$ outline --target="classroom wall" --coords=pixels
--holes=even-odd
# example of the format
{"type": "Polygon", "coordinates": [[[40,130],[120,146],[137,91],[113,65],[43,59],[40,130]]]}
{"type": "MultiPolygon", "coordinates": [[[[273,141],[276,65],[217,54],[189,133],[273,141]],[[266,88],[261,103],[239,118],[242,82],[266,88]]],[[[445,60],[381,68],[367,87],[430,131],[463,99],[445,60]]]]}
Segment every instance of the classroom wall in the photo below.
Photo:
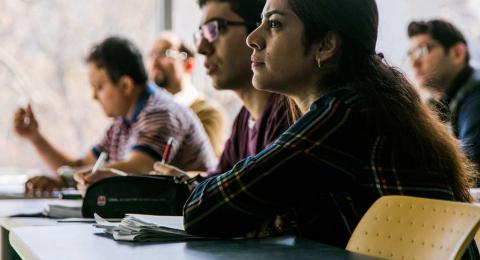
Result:
{"type": "MultiPolygon", "coordinates": [[[[408,48],[408,38],[406,32],[406,27],[411,20],[422,19],[443,18],[454,22],[466,35],[470,43],[470,47],[474,63],[478,65],[480,58],[480,0],[377,0],[380,15],[379,38],[377,48],[378,52],[383,52],[387,60],[392,64],[399,67],[408,73],[410,72],[410,67],[408,63],[405,59],[405,54],[408,48]]],[[[173,29],[183,36],[186,40],[191,41],[193,31],[197,26],[199,18],[199,12],[195,0],[175,0],[173,12],[173,29]]],[[[209,82],[204,78],[202,69],[197,71],[196,79],[202,82],[209,82]]]]}

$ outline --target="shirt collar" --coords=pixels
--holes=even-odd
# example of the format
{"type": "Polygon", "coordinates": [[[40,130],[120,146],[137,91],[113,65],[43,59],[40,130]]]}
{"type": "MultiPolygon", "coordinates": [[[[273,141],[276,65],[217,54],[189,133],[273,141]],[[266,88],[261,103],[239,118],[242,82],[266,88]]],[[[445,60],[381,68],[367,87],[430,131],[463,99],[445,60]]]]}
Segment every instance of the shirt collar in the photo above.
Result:
{"type": "Polygon", "coordinates": [[[462,88],[469,79],[474,71],[472,67],[468,65],[457,75],[449,89],[446,92],[442,98],[443,101],[447,104],[449,104],[458,91],[462,88]]]}
{"type": "Polygon", "coordinates": [[[181,105],[186,107],[190,107],[195,101],[196,100],[201,97],[201,95],[199,91],[189,82],[187,83],[186,83],[181,91],[177,93],[173,96],[174,100],[181,105]]]}
{"type": "Polygon", "coordinates": [[[147,102],[149,97],[153,94],[155,90],[152,88],[151,84],[147,84],[147,86],[144,91],[140,96],[137,101],[135,107],[134,112],[130,118],[126,117],[124,117],[124,121],[125,121],[130,124],[135,123],[137,120],[138,116],[144,108],[147,102]]]}

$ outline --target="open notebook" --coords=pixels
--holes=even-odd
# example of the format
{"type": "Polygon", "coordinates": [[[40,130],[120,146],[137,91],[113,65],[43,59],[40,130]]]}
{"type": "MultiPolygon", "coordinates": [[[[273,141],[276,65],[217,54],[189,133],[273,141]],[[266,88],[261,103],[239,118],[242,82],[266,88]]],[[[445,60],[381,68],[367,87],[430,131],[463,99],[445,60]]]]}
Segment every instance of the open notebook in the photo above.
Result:
{"type": "Polygon", "coordinates": [[[125,218],[122,219],[120,223],[112,223],[95,214],[94,216],[97,223],[93,225],[98,228],[103,229],[105,233],[110,234],[114,240],[121,241],[150,242],[172,242],[194,240],[211,240],[215,238],[200,237],[189,234],[183,230],[183,225],[181,221],[181,217],[176,217],[160,216],[136,214],[127,214],[125,218]]]}

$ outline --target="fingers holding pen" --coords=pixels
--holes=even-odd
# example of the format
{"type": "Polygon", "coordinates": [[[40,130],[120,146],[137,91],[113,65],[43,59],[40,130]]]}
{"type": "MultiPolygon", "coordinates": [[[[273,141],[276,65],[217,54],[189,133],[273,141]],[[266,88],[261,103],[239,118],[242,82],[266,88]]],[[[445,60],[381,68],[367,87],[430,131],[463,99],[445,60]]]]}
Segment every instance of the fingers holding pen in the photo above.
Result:
{"type": "Polygon", "coordinates": [[[33,140],[38,134],[38,124],[35,118],[34,114],[30,103],[26,108],[20,108],[15,111],[13,119],[13,127],[15,132],[19,135],[26,138],[33,140]]]}
{"type": "Polygon", "coordinates": [[[151,173],[151,175],[158,175],[175,176],[185,174],[187,173],[171,165],[165,164],[161,162],[157,162],[155,163],[154,164],[154,172],[151,173]]]}

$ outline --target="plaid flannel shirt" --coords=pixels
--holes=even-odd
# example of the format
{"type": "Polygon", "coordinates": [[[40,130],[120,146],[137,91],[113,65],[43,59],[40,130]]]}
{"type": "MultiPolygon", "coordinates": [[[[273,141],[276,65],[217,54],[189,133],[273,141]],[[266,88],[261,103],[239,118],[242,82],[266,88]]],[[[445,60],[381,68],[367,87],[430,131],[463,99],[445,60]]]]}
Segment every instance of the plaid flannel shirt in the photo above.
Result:
{"type": "MultiPolygon", "coordinates": [[[[406,151],[402,151],[393,138],[384,133],[380,134],[369,117],[367,107],[364,101],[354,90],[343,88],[331,92],[314,102],[309,111],[265,150],[253,157],[249,157],[236,164],[230,171],[208,179],[198,185],[186,203],[184,209],[184,226],[187,231],[194,234],[209,236],[232,237],[242,236],[258,228],[278,215],[294,212],[299,235],[336,246],[345,247],[355,227],[363,215],[376,199],[383,195],[400,194],[450,200],[454,200],[452,188],[444,172],[426,169],[420,160],[415,160],[415,156],[405,156],[406,151]]],[[[479,255],[473,243],[469,251],[474,257],[479,255]]],[[[411,151],[416,151],[414,142],[411,151]]]]}

